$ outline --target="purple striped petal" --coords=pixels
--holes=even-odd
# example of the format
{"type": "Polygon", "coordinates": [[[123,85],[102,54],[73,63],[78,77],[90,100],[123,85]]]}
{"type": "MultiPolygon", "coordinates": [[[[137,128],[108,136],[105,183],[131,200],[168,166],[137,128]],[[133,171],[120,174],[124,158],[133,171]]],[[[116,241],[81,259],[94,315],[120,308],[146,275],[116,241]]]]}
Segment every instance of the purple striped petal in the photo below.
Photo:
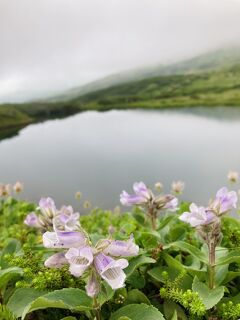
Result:
{"type": "Polygon", "coordinates": [[[86,242],[86,238],[84,234],[80,232],[48,232],[48,231],[43,234],[43,245],[47,248],[70,248],[81,247],[85,246],[86,242]]]}
{"type": "Polygon", "coordinates": [[[128,241],[115,240],[110,242],[110,244],[105,248],[103,252],[107,255],[110,255],[116,257],[127,257],[134,256],[138,255],[139,251],[139,247],[134,243],[134,240],[132,235],[128,241]]]}
{"type": "Polygon", "coordinates": [[[79,278],[92,263],[93,261],[93,255],[91,247],[87,246],[80,249],[74,248],[70,248],[68,251],[65,255],[65,256],[68,261],[70,265],[70,269],[69,269],[71,274],[79,278]]]}
{"type": "Polygon", "coordinates": [[[124,284],[126,277],[125,273],[121,270],[128,266],[128,260],[124,259],[115,260],[110,257],[103,254],[104,253],[99,253],[94,259],[94,263],[97,271],[102,278],[110,285],[112,289],[117,289],[123,287],[124,287],[125,284],[124,284]]]}

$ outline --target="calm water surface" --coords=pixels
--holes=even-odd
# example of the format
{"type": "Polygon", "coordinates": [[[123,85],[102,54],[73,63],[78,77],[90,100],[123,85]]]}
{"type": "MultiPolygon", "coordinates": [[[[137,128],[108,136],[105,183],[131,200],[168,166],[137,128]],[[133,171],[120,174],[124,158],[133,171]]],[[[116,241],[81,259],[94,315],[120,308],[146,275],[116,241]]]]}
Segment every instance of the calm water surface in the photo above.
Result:
{"type": "Polygon", "coordinates": [[[231,108],[200,108],[192,110],[168,111],[111,111],[103,113],[93,112],[85,112],[65,119],[48,121],[43,123],[32,125],[20,131],[18,136],[0,141],[0,181],[4,183],[11,182],[18,180],[23,181],[25,185],[24,197],[29,200],[38,201],[40,197],[48,195],[53,197],[59,205],[70,203],[79,207],[74,198],[75,191],[80,190],[83,194],[83,198],[91,201],[93,205],[105,208],[112,208],[119,204],[119,195],[123,188],[131,192],[133,181],[145,181],[149,186],[153,186],[155,182],[160,181],[164,184],[166,193],[169,191],[171,182],[177,178],[186,182],[186,189],[182,198],[200,203],[206,201],[220,186],[228,184],[226,176],[229,169],[240,170],[240,110],[231,108]]]}

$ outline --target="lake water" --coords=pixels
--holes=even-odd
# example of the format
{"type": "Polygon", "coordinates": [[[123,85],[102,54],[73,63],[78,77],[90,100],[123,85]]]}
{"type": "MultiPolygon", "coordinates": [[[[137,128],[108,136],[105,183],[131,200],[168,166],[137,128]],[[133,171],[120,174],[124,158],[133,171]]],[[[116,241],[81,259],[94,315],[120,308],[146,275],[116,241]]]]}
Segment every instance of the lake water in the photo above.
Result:
{"type": "Polygon", "coordinates": [[[64,119],[47,121],[43,123],[31,125],[21,130],[20,135],[0,141],[0,181],[4,183],[11,182],[18,180],[23,181],[25,186],[23,197],[29,200],[38,201],[41,196],[52,196],[59,206],[63,204],[72,204],[80,209],[81,203],[76,203],[74,196],[75,192],[79,190],[83,193],[83,200],[90,200],[93,205],[108,209],[119,205],[119,194],[124,189],[131,191],[134,181],[143,181],[152,187],[157,180],[163,183],[165,192],[169,192],[171,181],[180,179],[186,182],[186,188],[182,198],[188,200],[192,200],[199,204],[204,203],[223,185],[229,185],[226,176],[229,169],[240,171],[240,110],[236,108],[198,108],[194,109],[155,111],[111,111],[102,113],[94,112],[85,112],[64,119]]]}

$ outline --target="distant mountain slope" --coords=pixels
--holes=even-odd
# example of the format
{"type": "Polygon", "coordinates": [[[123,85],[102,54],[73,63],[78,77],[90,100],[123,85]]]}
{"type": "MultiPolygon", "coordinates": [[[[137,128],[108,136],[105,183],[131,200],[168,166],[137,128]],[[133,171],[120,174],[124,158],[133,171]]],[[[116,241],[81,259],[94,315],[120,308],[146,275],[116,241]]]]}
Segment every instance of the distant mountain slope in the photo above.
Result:
{"type": "Polygon", "coordinates": [[[32,122],[36,122],[55,117],[62,117],[85,110],[98,110],[121,109],[142,108],[147,109],[177,107],[194,106],[240,106],[240,49],[223,50],[208,54],[186,61],[163,67],[164,66],[155,67],[122,74],[107,78],[83,88],[77,89],[66,95],[59,101],[45,101],[32,103],[0,105],[0,129],[24,125],[32,122]]]}
{"type": "Polygon", "coordinates": [[[214,70],[222,68],[227,68],[235,64],[240,63],[240,47],[234,47],[236,48],[219,49],[219,50],[208,53],[183,61],[167,65],[159,65],[144,67],[139,69],[131,70],[108,76],[102,79],[95,81],[83,86],[75,88],[51,99],[51,101],[71,100],[91,92],[108,88],[116,85],[146,79],[154,77],[170,75],[196,73],[214,70]]]}
{"type": "Polygon", "coordinates": [[[224,68],[211,71],[200,72],[185,74],[169,75],[150,78],[142,80],[118,85],[102,90],[89,93],[76,99],[72,100],[72,104],[76,105],[81,109],[87,110],[92,109],[102,110],[124,108],[155,108],[170,107],[193,106],[221,106],[225,105],[240,106],[240,62],[230,67],[224,66],[224,68]]]}

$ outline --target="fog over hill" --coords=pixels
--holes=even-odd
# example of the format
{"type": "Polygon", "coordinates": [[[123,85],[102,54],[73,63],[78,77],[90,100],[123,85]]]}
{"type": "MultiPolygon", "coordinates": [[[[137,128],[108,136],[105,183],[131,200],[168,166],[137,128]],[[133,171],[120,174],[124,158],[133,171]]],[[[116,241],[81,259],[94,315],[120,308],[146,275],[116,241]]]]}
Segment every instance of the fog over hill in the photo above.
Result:
{"type": "Polygon", "coordinates": [[[0,102],[21,102],[55,96],[72,88],[78,87],[113,74],[118,74],[128,70],[138,70],[147,66],[165,65],[178,61],[184,60],[215,49],[239,43],[240,35],[240,0],[140,0],[80,0],[20,0],[0,0],[0,102]]]}
{"type": "Polygon", "coordinates": [[[127,71],[111,75],[99,80],[91,82],[89,84],[69,90],[60,95],[56,96],[48,101],[64,101],[74,99],[88,93],[112,87],[117,85],[160,76],[175,75],[180,75],[210,71],[227,68],[236,65],[240,63],[240,47],[236,46],[234,47],[221,49],[213,51],[182,61],[164,65],[155,65],[127,71]]]}

